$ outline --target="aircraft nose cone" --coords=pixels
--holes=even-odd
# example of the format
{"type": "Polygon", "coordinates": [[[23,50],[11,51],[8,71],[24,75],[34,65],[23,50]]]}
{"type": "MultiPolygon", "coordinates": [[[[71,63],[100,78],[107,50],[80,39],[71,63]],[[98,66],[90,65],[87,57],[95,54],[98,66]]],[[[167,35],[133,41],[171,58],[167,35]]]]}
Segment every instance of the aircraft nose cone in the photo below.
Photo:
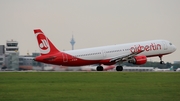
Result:
{"type": "Polygon", "coordinates": [[[173,44],[173,51],[176,51],[176,48],[173,44]]]}

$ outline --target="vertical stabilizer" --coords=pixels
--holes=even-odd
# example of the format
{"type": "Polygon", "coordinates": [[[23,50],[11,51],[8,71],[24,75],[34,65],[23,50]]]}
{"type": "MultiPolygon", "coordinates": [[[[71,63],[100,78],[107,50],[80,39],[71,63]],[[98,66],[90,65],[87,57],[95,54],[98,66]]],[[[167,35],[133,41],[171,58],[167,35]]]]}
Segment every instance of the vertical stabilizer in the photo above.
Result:
{"type": "Polygon", "coordinates": [[[41,30],[42,29],[34,29],[34,32],[38,42],[38,44],[40,51],[41,55],[46,55],[53,54],[59,52],[60,52],[52,43],[44,34],[41,30]]]}

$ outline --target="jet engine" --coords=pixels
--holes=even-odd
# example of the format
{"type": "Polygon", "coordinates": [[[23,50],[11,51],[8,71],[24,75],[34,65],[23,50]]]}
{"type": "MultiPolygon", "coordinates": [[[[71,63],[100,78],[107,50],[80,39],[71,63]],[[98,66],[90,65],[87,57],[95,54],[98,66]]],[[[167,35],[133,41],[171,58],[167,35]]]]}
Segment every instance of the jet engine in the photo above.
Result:
{"type": "Polygon", "coordinates": [[[145,64],[147,61],[147,59],[145,55],[140,55],[142,56],[136,56],[128,61],[130,63],[136,64],[139,65],[145,64]]]}

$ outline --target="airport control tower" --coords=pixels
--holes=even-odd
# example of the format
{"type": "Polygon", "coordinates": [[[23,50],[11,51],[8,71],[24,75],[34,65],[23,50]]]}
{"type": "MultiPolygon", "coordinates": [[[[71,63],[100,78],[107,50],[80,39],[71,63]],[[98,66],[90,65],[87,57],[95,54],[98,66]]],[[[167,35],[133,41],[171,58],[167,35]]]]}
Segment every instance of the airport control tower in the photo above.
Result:
{"type": "Polygon", "coordinates": [[[18,42],[13,40],[9,41],[6,41],[6,50],[5,55],[6,53],[6,59],[5,63],[7,68],[10,70],[18,70],[19,68],[19,51],[18,42]]]}
{"type": "Polygon", "coordinates": [[[18,51],[19,50],[18,46],[18,42],[13,40],[9,41],[6,41],[6,53],[13,53],[18,51]]]}
{"type": "Polygon", "coordinates": [[[73,35],[72,34],[72,38],[70,42],[72,46],[72,50],[74,50],[74,46],[75,42],[73,35]]]}

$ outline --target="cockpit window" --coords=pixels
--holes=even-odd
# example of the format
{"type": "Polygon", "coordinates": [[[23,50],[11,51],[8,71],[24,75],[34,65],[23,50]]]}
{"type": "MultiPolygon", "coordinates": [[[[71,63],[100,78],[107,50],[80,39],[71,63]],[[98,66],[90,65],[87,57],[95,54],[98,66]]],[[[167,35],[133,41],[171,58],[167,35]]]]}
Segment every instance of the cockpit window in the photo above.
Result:
{"type": "Polygon", "coordinates": [[[171,45],[172,45],[172,43],[168,43],[171,45]]]}

